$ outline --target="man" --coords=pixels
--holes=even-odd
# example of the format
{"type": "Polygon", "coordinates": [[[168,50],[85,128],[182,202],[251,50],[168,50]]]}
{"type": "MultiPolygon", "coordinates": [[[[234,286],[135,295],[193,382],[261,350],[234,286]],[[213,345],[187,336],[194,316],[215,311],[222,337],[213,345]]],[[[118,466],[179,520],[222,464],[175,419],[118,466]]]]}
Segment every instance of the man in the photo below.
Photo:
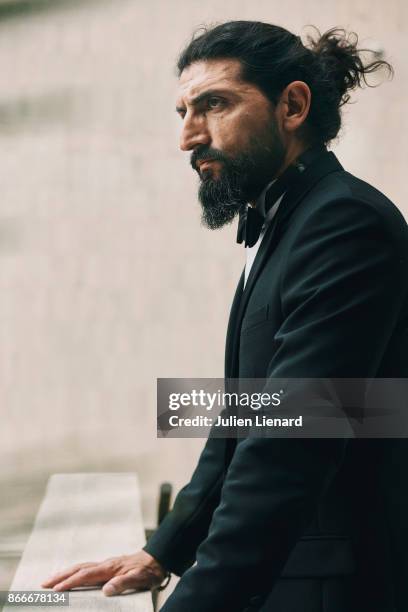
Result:
{"type": "MultiPolygon", "coordinates": [[[[183,121],[181,149],[191,152],[191,164],[200,176],[199,194],[205,225],[217,229],[240,215],[239,239],[247,248],[247,264],[234,297],[227,336],[225,376],[229,378],[340,378],[407,377],[408,370],[405,352],[408,347],[408,229],[396,207],[374,188],[347,173],[325,145],[337,135],[341,123],[340,106],[349,100],[348,91],[364,83],[366,74],[389,64],[378,60],[364,66],[354,40],[333,29],[306,48],[298,37],[280,27],[257,22],[229,22],[208,30],[192,40],[179,59],[179,97],[176,108],[183,121]]],[[[160,586],[168,571],[183,576],[162,610],[168,612],[218,612],[259,610],[274,612],[402,612],[408,608],[408,483],[406,477],[408,450],[405,440],[285,439],[272,438],[229,440],[209,438],[190,483],[177,495],[176,504],[142,552],[97,563],[81,564],[50,578],[43,586],[62,590],[88,584],[102,584],[105,595],[115,595],[129,588],[145,589],[160,586]]]]}

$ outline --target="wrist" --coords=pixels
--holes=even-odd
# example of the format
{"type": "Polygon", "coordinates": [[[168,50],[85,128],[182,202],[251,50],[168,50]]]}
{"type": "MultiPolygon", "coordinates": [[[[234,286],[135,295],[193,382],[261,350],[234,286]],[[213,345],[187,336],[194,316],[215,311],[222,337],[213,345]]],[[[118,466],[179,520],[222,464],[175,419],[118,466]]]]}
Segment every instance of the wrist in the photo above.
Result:
{"type": "Polygon", "coordinates": [[[149,553],[143,550],[144,555],[145,559],[145,566],[147,570],[159,580],[162,581],[168,576],[169,572],[162,565],[158,560],[149,553]]]}

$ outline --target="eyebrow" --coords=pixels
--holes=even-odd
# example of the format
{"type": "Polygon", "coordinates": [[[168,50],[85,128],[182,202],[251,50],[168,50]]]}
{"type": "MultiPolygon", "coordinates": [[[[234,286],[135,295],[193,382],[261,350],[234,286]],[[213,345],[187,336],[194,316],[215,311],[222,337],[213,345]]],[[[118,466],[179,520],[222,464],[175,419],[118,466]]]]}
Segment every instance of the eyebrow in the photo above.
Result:
{"type": "MultiPolygon", "coordinates": [[[[197,106],[206,99],[212,96],[216,96],[225,95],[229,91],[225,89],[211,89],[203,92],[191,100],[190,105],[193,106],[197,106]]],[[[176,106],[176,113],[184,112],[187,109],[183,106],[176,106]]]]}

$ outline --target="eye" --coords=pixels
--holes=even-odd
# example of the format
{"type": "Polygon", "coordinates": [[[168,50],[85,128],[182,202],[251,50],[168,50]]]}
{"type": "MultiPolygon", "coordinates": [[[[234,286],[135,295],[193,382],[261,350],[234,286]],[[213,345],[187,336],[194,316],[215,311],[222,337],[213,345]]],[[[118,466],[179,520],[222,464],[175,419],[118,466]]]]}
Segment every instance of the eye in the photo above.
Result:
{"type": "Polygon", "coordinates": [[[224,103],[223,99],[216,96],[212,96],[208,98],[207,103],[207,107],[210,109],[218,109],[222,107],[224,103]]]}

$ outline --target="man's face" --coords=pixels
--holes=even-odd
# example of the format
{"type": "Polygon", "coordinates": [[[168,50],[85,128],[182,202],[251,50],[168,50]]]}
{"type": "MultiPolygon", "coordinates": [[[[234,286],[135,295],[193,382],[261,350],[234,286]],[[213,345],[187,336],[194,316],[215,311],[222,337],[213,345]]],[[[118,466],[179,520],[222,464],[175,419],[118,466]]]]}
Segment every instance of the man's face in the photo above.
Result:
{"type": "Polygon", "coordinates": [[[273,105],[256,86],[241,79],[241,66],[238,60],[229,59],[195,62],[186,68],[180,76],[177,111],[183,120],[180,148],[184,151],[192,151],[191,164],[200,176],[199,197],[203,211],[203,222],[212,229],[218,228],[230,222],[247,202],[254,202],[268,182],[275,177],[284,160],[285,150],[277,125],[273,105]]]}

